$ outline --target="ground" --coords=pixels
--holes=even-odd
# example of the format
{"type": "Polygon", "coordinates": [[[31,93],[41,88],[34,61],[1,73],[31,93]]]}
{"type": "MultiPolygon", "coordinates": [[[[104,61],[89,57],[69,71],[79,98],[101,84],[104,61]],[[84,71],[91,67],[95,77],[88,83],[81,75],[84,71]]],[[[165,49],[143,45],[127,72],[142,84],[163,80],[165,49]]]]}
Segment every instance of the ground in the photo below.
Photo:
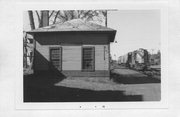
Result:
{"type": "Polygon", "coordinates": [[[158,79],[152,78],[140,72],[133,70],[132,70],[125,68],[118,68],[112,70],[110,80],[109,78],[101,77],[70,77],[66,78],[61,76],[57,76],[53,74],[30,75],[26,75],[24,78],[24,101],[27,102],[81,102],[104,101],[159,101],[161,97],[160,94],[161,94],[160,87],[160,80],[158,79]]]}

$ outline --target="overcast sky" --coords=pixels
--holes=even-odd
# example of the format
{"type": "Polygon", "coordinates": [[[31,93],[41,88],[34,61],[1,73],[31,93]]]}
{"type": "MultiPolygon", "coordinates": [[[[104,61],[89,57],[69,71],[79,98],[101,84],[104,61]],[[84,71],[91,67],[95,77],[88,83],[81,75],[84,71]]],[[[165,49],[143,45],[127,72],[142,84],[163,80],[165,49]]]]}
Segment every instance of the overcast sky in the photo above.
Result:
{"type": "MultiPolygon", "coordinates": [[[[136,50],[140,48],[148,49],[151,53],[153,48],[154,50],[154,54],[159,48],[160,50],[160,11],[158,10],[120,10],[118,11],[109,11],[108,14],[108,27],[112,28],[116,30],[117,30],[115,41],[117,41],[117,43],[111,43],[111,52],[110,50],[113,59],[118,59],[119,56],[126,54],[131,51],[136,50]]],[[[30,30],[29,20],[27,12],[24,12],[24,30],[30,30]]],[[[34,17],[36,21],[37,21],[37,17],[34,17]]]]}
{"type": "Polygon", "coordinates": [[[119,11],[110,11],[108,14],[108,27],[110,27],[117,30],[117,33],[115,39],[118,42],[116,43],[112,43],[111,46],[111,54],[113,59],[116,59],[121,55],[127,54],[126,53],[137,49],[140,48],[148,49],[151,53],[153,48],[154,50],[155,48],[154,52],[160,49],[160,11],[158,10],[123,10],[119,11]]]}

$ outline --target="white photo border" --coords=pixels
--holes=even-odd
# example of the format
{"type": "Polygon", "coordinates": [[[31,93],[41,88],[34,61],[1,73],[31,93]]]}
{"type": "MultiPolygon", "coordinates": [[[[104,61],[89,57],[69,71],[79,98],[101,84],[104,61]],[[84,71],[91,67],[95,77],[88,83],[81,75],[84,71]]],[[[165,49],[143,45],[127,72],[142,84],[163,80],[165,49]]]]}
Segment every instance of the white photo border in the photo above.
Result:
{"type": "Polygon", "coordinates": [[[18,2],[20,3],[16,3],[15,9],[17,12],[16,16],[17,16],[16,23],[17,21],[17,37],[15,37],[19,44],[17,49],[21,52],[16,53],[21,57],[18,60],[19,63],[17,67],[19,71],[15,78],[15,96],[15,103],[16,109],[147,109],[164,108],[168,108],[168,14],[167,3],[165,2],[102,2],[104,3],[100,2],[92,3],[94,2],[76,3],[62,3],[58,2],[48,3],[49,2],[41,3],[36,2],[34,3],[24,3],[18,2]],[[55,9],[62,10],[72,10],[99,9],[107,9],[128,10],[148,10],[159,9],[161,12],[161,58],[162,62],[161,69],[161,101],[156,101],[124,102],[62,102],[32,103],[28,102],[24,103],[23,100],[23,62],[22,64],[23,58],[23,43],[22,39],[23,35],[23,11],[32,10],[57,10],[55,9]]]}

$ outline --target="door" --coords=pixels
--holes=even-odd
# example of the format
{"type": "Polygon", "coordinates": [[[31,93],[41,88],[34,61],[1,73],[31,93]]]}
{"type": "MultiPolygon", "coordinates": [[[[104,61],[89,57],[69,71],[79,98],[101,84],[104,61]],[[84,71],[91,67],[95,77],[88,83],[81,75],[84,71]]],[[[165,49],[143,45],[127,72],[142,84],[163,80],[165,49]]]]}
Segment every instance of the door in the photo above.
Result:
{"type": "Polygon", "coordinates": [[[60,70],[61,72],[62,68],[62,48],[60,47],[51,47],[50,50],[50,69],[53,70],[60,70]]]}

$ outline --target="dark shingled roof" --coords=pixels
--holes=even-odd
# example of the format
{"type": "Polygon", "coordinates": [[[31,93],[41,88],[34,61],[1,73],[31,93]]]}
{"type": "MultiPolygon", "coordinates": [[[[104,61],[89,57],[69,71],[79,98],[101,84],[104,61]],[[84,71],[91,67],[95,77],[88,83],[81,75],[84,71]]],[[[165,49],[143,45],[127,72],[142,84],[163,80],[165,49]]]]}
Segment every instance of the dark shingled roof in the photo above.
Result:
{"type": "Polygon", "coordinates": [[[67,21],[63,23],[59,23],[55,24],[40,28],[29,31],[26,32],[29,33],[44,32],[56,32],[71,31],[103,31],[108,32],[110,31],[115,32],[116,30],[103,26],[90,22],[84,21],[81,19],[72,19],[74,20],[67,21]]]}

